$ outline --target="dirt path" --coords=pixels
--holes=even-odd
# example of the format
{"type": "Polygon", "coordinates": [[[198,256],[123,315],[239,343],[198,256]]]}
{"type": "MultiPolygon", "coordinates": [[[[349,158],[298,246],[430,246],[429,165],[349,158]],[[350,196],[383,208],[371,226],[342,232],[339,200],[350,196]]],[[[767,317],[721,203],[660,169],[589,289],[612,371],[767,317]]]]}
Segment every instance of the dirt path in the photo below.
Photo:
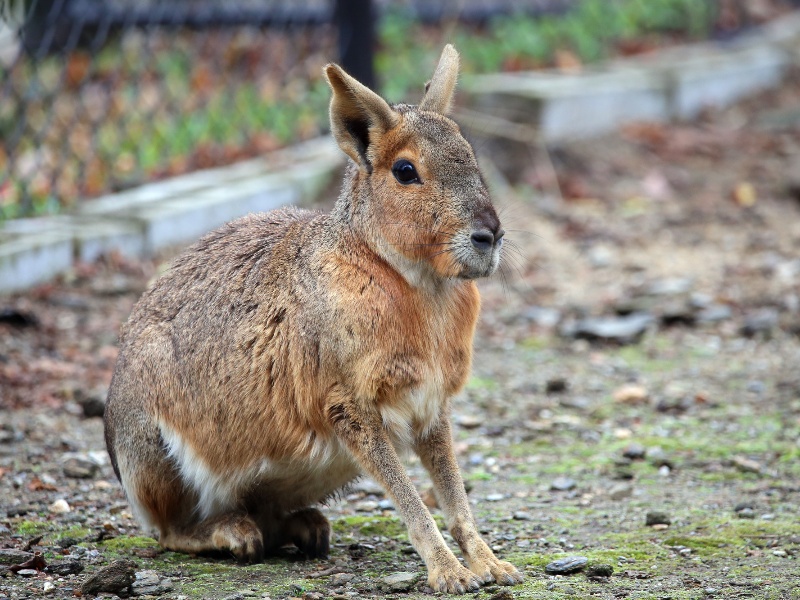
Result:
{"type": "MultiPolygon", "coordinates": [[[[482,285],[484,300],[472,381],[454,405],[458,453],[481,529],[499,554],[526,570],[526,583],[507,590],[490,585],[479,598],[800,598],[800,521],[800,180],[800,119],[795,112],[800,85],[795,79],[782,89],[689,125],[637,127],[604,139],[561,148],[551,153],[558,180],[540,156],[515,193],[498,199],[513,244],[504,275],[482,285]],[[599,339],[596,318],[633,313],[644,317],[630,344],[599,339]],[[585,556],[589,568],[610,565],[612,576],[548,575],[544,565],[565,556],[585,556]],[[556,183],[568,200],[555,200],[556,183]]],[[[331,560],[301,563],[289,555],[252,566],[163,552],[134,522],[105,456],[100,418],[83,416],[97,410],[114,363],[117,328],[161,263],[111,260],[77,269],[66,279],[22,296],[0,298],[0,565],[22,563],[22,550],[39,550],[52,571],[0,577],[0,598],[73,597],[86,578],[118,558],[132,559],[139,577],[134,592],[169,598],[286,598],[425,597],[424,569],[390,503],[373,483],[363,481],[325,509],[335,525],[331,560]],[[384,580],[399,571],[410,576],[384,580]]],[[[421,491],[429,485],[417,461],[408,466],[421,491]]]]}

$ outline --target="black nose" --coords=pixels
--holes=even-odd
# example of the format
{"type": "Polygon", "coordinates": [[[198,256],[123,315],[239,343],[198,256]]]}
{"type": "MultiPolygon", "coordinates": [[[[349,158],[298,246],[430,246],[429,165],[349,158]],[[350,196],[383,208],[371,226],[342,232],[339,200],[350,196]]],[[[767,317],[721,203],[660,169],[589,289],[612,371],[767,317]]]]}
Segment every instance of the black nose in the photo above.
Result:
{"type": "Polygon", "coordinates": [[[478,251],[486,251],[492,248],[496,244],[500,243],[505,231],[501,229],[495,233],[487,229],[483,229],[473,232],[471,235],[471,243],[478,251]]]}

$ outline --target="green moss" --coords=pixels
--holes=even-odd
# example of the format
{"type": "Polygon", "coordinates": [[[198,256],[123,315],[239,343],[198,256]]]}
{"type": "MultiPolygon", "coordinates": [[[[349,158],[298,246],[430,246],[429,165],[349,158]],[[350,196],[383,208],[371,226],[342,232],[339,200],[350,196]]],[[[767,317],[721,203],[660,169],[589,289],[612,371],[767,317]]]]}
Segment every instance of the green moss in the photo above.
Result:
{"type": "Polygon", "coordinates": [[[33,521],[24,520],[17,525],[17,534],[25,536],[39,535],[51,529],[51,525],[49,522],[33,521]]]}
{"type": "Polygon", "coordinates": [[[334,534],[345,537],[380,536],[386,537],[392,539],[407,539],[407,531],[405,526],[399,518],[395,517],[355,516],[343,517],[332,521],[332,529],[334,534]]]}
{"type": "Polygon", "coordinates": [[[469,380],[466,385],[466,389],[481,390],[493,390],[498,388],[498,384],[494,379],[476,376],[474,374],[469,380]]]}
{"type": "Polygon", "coordinates": [[[158,542],[152,538],[144,536],[121,536],[104,541],[100,545],[108,551],[117,552],[121,552],[136,548],[154,548],[159,546],[158,542]]]}
{"type": "Polygon", "coordinates": [[[477,469],[477,470],[465,473],[464,476],[464,480],[475,481],[491,481],[495,477],[481,469],[477,469]]]}

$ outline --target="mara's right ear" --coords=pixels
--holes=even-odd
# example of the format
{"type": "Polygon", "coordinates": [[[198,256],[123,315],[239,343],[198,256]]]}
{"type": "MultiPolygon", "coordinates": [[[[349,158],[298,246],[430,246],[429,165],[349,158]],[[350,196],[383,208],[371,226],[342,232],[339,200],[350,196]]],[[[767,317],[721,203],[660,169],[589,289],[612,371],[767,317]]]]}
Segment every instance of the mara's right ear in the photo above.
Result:
{"type": "Polygon", "coordinates": [[[397,124],[399,117],[384,99],[349,75],[337,64],[329,64],[324,69],[324,73],[333,93],[330,106],[330,119],[332,133],[339,147],[363,169],[371,174],[372,166],[367,157],[367,147],[381,135],[392,128],[397,124]]]}

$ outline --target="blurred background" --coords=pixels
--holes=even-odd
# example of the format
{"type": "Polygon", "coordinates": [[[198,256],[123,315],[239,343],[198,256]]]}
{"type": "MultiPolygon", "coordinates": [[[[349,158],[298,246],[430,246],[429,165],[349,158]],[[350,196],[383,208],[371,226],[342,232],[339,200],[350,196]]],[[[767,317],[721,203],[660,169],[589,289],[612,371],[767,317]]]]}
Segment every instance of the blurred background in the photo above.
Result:
{"type": "Polygon", "coordinates": [[[375,85],[390,101],[416,100],[443,43],[452,41],[461,52],[464,74],[546,69],[579,70],[583,65],[696,40],[724,39],[790,12],[797,0],[405,0],[315,0],[301,3],[287,0],[1,0],[0,15],[0,219],[60,213],[82,200],[193,170],[224,165],[326,132],[328,91],[320,73],[323,65],[335,59],[368,85],[375,85]]]}

